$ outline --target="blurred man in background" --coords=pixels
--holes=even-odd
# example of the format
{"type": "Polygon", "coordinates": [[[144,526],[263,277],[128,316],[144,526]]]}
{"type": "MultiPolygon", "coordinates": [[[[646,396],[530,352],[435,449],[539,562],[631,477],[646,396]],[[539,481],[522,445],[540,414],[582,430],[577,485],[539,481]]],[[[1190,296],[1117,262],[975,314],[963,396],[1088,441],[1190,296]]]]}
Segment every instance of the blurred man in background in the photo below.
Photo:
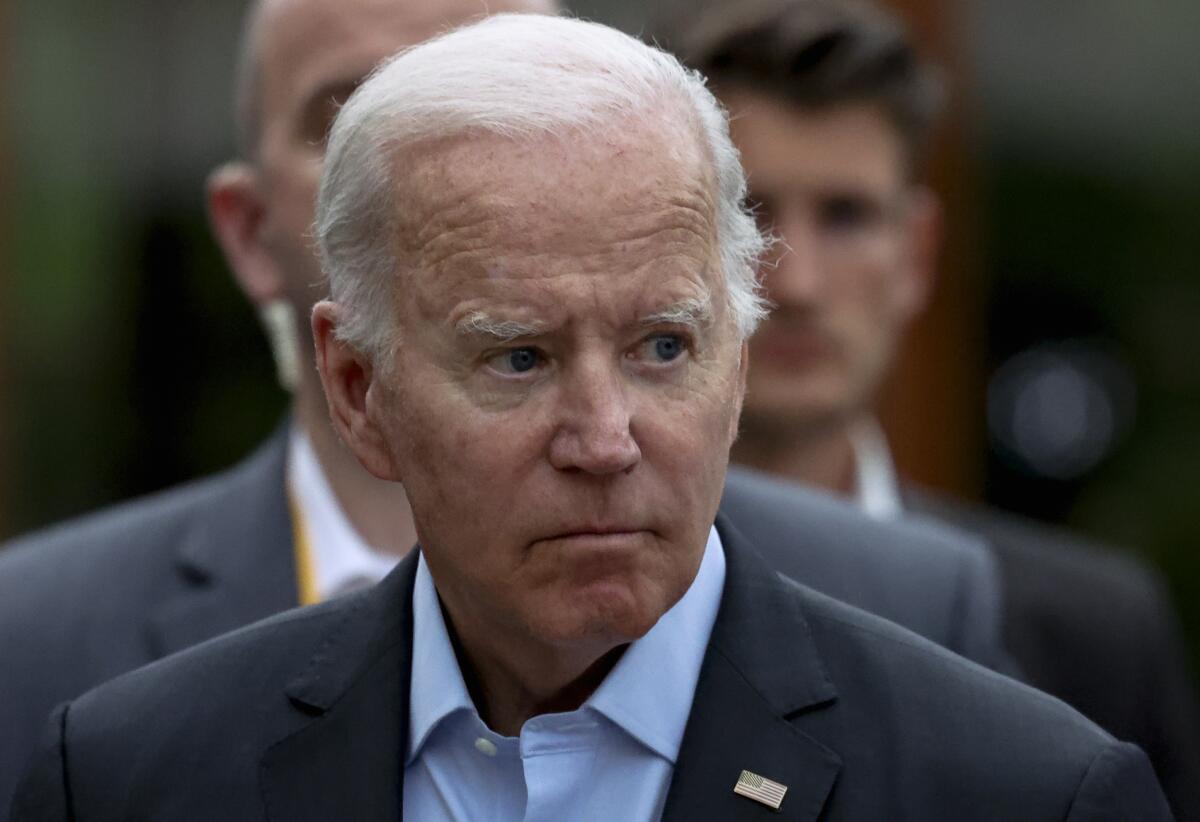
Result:
{"type": "MultiPolygon", "coordinates": [[[[222,166],[209,179],[211,225],[244,293],[263,313],[282,380],[292,390],[292,416],[258,452],[229,472],[24,539],[0,552],[0,776],[0,818],[12,785],[50,708],[113,676],[281,610],[337,596],[380,580],[416,539],[402,486],[370,477],[340,444],[330,426],[306,321],[313,305],[326,291],[309,236],[326,132],[339,106],[382,57],[482,14],[478,0],[266,0],[250,6],[237,83],[237,123],[241,160],[222,166]]],[[[998,593],[989,559],[973,541],[935,529],[876,524],[849,509],[757,477],[731,477],[723,507],[782,571],[831,595],[880,614],[978,662],[997,664],[998,593]]],[[[544,0],[490,2],[490,11],[555,12],[544,0]]]]}
{"type": "Polygon", "coordinates": [[[852,0],[769,0],[757,3],[718,3],[686,25],[661,26],[659,37],[707,75],[733,115],[733,129],[760,218],[778,237],[777,253],[765,268],[764,284],[775,309],[751,342],[751,371],[735,461],[851,497],[871,516],[891,521],[917,511],[954,523],[986,538],[1000,563],[1004,585],[1005,645],[1030,683],[1066,700],[1119,737],[1137,742],[1149,753],[1181,819],[1200,819],[1200,758],[1195,698],[1163,587],[1149,571],[1129,560],[991,510],[935,497],[901,484],[873,411],[908,324],[922,311],[931,287],[941,221],[937,199],[920,181],[921,160],[940,101],[938,78],[918,58],[900,22],[879,8],[852,0]]]}

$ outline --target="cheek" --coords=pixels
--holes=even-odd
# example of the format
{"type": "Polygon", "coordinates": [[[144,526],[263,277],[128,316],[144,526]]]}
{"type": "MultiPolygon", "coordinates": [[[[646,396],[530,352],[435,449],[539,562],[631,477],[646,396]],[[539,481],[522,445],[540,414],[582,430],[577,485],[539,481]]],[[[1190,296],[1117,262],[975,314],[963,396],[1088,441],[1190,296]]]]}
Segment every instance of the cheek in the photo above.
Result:
{"type": "Polygon", "coordinates": [[[402,410],[394,416],[389,432],[395,458],[418,517],[459,529],[481,519],[501,517],[512,508],[511,499],[518,491],[519,480],[543,452],[537,441],[539,434],[528,414],[498,414],[481,411],[442,376],[431,371],[404,382],[411,387],[404,393],[396,392],[391,406],[402,410]]]}
{"type": "Polygon", "coordinates": [[[652,392],[642,397],[632,424],[635,438],[650,469],[668,474],[671,481],[679,490],[697,485],[702,495],[707,496],[713,484],[721,485],[730,447],[735,432],[739,406],[740,385],[735,368],[730,367],[728,375],[722,375],[667,397],[652,392]]]}

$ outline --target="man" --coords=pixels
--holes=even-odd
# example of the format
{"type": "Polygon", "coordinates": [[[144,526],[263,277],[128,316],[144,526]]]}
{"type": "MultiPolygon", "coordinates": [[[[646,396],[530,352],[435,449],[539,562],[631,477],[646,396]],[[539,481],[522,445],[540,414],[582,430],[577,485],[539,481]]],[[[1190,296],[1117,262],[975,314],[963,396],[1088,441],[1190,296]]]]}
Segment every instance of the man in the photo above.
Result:
{"type": "Polygon", "coordinates": [[[779,237],[778,253],[765,271],[765,287],[776,308],[754,338],[742,434],[733,451],[734,461],[850,496],[872,515],[889,521],[918,511],[964,527],[987,539],[1002,567],[1006,645],[1028,682],[1068,702],[1114,734],[1141,745],[1150,756],[1180,818],[1200,819],[1200,726],[1169,606],[1158,579],[1135,563],[1009,516],[899,487],[885,441],[871,413],[905,329],[925,304],[936,252],[939,218],[936,200],[916,174],[938,103],[938,84],[916,55],[902,27],[891,15],[863,2],[758,2],[752,15],[744,5],[718,5],[665,38],[707,75],[733,115],[733,129],[762,222],[779,237]]]}
{"type": "MultiPolygon", "coordinates": [[[[379,60],[399,49],[480,15],[479,0],[268,0],[251,6],[238,82],[239,141],[243,158],[216,171],[208,189],[213,227],[245,293],[271,320],[278,359],[293,388],[293,412],[288,424],[243,464],[221,475],[29,537],[0,552],[0,816],[50,709],[109,678],[279,611],[330,597],[380,579],[416,540],[402,488],[373,478],[337,441],[328,419],[306,322],[313,303],[324,293],[319,266],[311,254],[310,230],[326,130],[338,105],[379,60]],[[294,332],[297,318],[306,325],[299,339],[294,332]]],[[[780,570],[830,595],[878,613],[979,662],[995,663],[998,594],[988,559],[971,541],[933,528],[877,525],[844,507],[745,473],[730,480],[723,506],[780,570]]],[[[541,0],[491,2],[492,10],[553,11],[541,0]]]]}
{"type": "Polygon", "coordinates": [[[111,682],[55,712],[44,747],[16,799],[14,819],[169,819],[753,819],[774,812],[791,819],[1169,819],[1145,755],[1107,735],[1059,702],[963,660],[903,629],[805,589],[773,571],[716,512],[745,387],[746,339],[763,313],[754,276],[763,241],[742,202],[746,183],[717,101],[673,58],[603,26],[551,17],[504,14],[401,53],[349,99],[333,125],[318,200],[317,239],[332,296],[312,313],[318,361],[335,429],[368,472],[406,487],[421,547],[376,589],[257,624],[111,682]]]}

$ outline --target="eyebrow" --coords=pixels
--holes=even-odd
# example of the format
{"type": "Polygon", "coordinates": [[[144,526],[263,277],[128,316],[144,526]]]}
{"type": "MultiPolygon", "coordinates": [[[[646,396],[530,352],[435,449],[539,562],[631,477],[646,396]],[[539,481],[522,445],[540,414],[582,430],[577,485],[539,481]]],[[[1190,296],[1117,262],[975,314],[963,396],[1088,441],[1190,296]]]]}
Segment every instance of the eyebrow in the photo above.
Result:
{"type": "MultiPolygon", "coordinates": [[[[459,336],[486,336],[501,342],[507,342],[524,337],[536,336],[544,331],[546,323],[497,319],[481,311],[475,311],[456,323],[455,330],[459,336]]],[[[681,300],[640,318],[638,322],[643,326],[666,324],[676,324],[698,329],[711,324],[713,317],[711,298],[707,293],[702,296],[681,300]]]]}
{"type": "Polygon", "coordinates": [[[642,317],[639,322],[644,326],[663,324],[676,324],[698,329],[711,324],[713,320],[713,314],[711,297],[707,293],[702,296],[681,300],[651,314],[642,317]]]}
{"type": "Polygon", "coordinates": [[[457,334],[465,336],[486,336],[502,342],[507,342],[523,337],[535,336],[543,330],[545,323],[535,322],[521,322],[513,320],[502,320],[496,319],[481,311],[477,311],[460,320],[455,327],[457,334]]]}

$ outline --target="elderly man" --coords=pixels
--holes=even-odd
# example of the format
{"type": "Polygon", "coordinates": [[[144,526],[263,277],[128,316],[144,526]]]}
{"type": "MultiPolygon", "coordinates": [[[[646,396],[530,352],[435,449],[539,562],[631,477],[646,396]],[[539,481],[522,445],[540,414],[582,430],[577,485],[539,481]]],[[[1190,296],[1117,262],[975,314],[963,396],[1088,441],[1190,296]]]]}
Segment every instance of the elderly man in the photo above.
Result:
{"type": "MultiPolygon", "coordinates": [[[[481,14],[478,0],[265,0],[250,7],[238,80],[238,127],[242,158],[215,171],[208,189],[213,228],[245,293],[271,319],[277,355],[294,393],[292,418],[254,456],[226,473],[25,538],[0,554],[0,819],[46,717],[54,705],[126,671],[281,610],[329,598],[380,579],[416,539],[402,487],[370,476],[338,441],[329,422],[307,323],[312,304],[325,293],[310,236],[326,131],[338,106],[380,58],[481,14]]],[[[987,556],[967,538],[922,526],[877,525],[848,507],[744,472],[729,479],[722,507],[777,568],[815,588],[893,620],[972,659],[992,664],[998,653],[997,591],[987,556]]],[[[542,0],[493,0],[492,10],[551,11],[542,0]]]]}
{"type": "Polygon", "coordinates": [[[1071,537],[993,510],[976,508],[900,486],[872,411],[908,323],[923,309],[936,254],[939,216],[935,196],[920,183],[919,168],[938,103],[938,84],[894,16],[869,3],[838,0],[763,0],[750,14],[745,4],[712,3],[711,10],[658,32],[707,75],[733,115],[733,135],[749,177],[760,220],[781,238],[776,263],[766,269],[765,288],[776,308],[751,342],[752,363],[741,437],[733,450],[734,461],[851,496],[870,514],[891,522],[917,512],[941,518],[986,537],[1003,573],[1005,643],[1028,683],[1063,699],[1120,738],[1140,744],[1150,756],[1179,818],[1200,819],[1200,722],[1171,608],[1160,581],[1139,564],[1071,537]]]}
{"type": "Polygon", "coordinates": [[[896,626],[802,588],[773,572],[727,521],[713,527],[744,388],[747,337],[762,313],[753,272],[763,242],[741,202],[745,185],[721,110],[698,79],[665,54],[599,25],[546,17],[498,16],[404,52],[353,94],[333,126],[320,192],[317,235],[333,296],[312,314],[316,351],[335,429],[370,473],[407,488],[421,547],[373,590],[258,624],[115,680],[59,710],[14,806],[16,819],[573,819],[753,819],[777,810],[791,819],[1168,819],[1146,758],[1056,701],[956,657],[896,626]]]}

